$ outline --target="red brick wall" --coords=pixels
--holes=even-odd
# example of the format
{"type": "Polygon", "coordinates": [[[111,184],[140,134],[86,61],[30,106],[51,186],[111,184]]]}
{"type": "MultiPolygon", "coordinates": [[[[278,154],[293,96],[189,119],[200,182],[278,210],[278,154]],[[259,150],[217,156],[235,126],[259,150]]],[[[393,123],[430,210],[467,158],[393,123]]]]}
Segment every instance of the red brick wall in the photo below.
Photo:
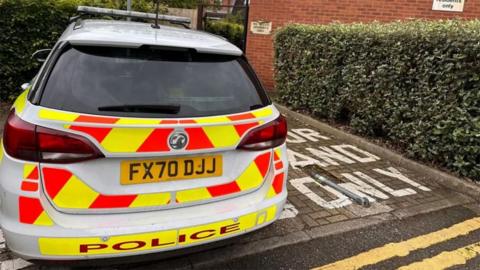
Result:
{"type": "MultiPolygon", "coordinates": [[[[289,23],[325,24],[336,21],[347,23],[356,22],[367,22],[375,20],[385,22],[399,19],[414,18],[439,19],[460,17],[465,18],[480,18],[480,0],[465,0],[464,12],[452,12],[432,11],[433,0],[251,0],[249,22],[262,20],[272,22],[273,31],[279,27],[289,23]]],[[[273,35],[264,35],[252,34],[249,30],[247,42],[247,55],[265,86],[270,90],[274,89],[273,68],[273,35]]]]}

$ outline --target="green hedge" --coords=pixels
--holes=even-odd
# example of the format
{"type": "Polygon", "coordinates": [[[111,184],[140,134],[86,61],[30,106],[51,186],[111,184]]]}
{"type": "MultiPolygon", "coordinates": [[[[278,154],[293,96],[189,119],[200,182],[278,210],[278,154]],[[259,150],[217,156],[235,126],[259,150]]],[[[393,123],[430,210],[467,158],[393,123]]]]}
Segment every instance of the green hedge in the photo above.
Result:
{"type": "Polygon", "coordinates": [[[20,1],[8,0],[0,2],[0,97],[2,100],[15,97],[20,91],[19,87],[22,83],[27,82],[34,76],[35,71],[39,66],[38,62],[30,60],[30,55],[38,49],[47,48],[51,47],[55,41],[63,31],[67,23],[69,16],[74,12],[74,6],[66,3],[56,3],[56,1],[41,0],[35,1],[20,1]]]}
{"type": "MultiPolygon", "coordinates": [[[[52,47],[68,24],[68,18],[75,14],[76,5],[89,5],[101,7],[116,8],[126,9],[126,1],[122,0],[0,0],[0,100],[5,100],[14,98],[19,93],[21,84],[30,80],[35,74],[39,67],[38,63],[30,58],[31,54],[39,49],[52,47]]],[[[153,11],[153,1],[149,0],[133,0],[133,9],[141,11],[153,11]]]]}
{"type": "Polygon", "coordinates": [[[244,28],[242,24],[225,20],[219,20],[215,21],[211,20],[207,22],[205,29],[208,32],[224,37],[234,44],[240,48],[243,46],[243,28],[244,28]]]}
{"type": "Polygon", "coordinates": [[[296,109],[306,110],[319,117],[347,124],[357,133],[368,136],[379,137],[394,145],[411,157],[438,164],[467,177],[480,181],[480,20],[466,21],[453,20],[432,22],[418,21],[346,25],[338,24],[313,26],[299,25],[290,25],[277,32],[275,39],[276,86],[283,102],[296,109]]]}

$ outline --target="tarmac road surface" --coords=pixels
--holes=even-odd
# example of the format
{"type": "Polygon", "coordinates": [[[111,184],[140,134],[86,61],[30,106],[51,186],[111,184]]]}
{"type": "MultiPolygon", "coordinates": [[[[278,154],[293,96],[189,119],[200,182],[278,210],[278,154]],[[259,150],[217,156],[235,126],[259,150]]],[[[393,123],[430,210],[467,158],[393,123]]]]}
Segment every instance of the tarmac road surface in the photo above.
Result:
{"type": "Polygon", "coordinates": [[[476,212],[464,207],[454,207],[402,220],[390,221],[378,225],[314,240],[249,256],[239,259],[209,267],[209,269],[316,269],[321,270],[340,269],[344,270],[365,269],[380,269],[419,270],[462,269],[476,270],[480,269],[480,218],[476,212]]]}

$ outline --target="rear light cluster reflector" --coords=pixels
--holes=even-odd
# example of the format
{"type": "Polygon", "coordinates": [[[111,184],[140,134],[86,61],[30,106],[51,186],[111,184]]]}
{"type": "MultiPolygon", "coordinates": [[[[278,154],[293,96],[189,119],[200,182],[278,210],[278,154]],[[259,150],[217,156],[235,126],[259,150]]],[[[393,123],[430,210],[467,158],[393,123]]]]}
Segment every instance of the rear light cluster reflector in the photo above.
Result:
{"type": "Polygon", "coordinates": [[[17,116],[13,110],[12,110],[8,117],[4,130],[3,141],[6,153],[14,158],[29,161],[51,163],[71,163],[105,157],[88,139],[78,135],[34,125],[24,121],[17,116]]]}
{"type": "Polygon", "coordinates": [[[273,121],[249,131],[236,149],[255,151],[273,148],[281,145],[285,142],[287,134],[287,125],[286,118],[281,115],[273,121]]]}

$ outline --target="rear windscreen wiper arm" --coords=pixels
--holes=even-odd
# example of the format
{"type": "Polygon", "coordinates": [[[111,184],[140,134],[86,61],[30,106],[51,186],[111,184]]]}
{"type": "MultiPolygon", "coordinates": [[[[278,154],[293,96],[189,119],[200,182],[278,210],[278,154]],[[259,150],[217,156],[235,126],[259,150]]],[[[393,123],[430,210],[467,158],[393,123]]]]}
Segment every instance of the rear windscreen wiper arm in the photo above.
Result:
{"type": "Polygon", "coordinates": [[[122,105],[104,106],[98,107],[99,112],[100,111],[109,111],[124,112],[147,113],[156,113],[173,114],[177,114],[180,110],[180,105],[176,105],[174,104],[172,105],[122,105]]]}

